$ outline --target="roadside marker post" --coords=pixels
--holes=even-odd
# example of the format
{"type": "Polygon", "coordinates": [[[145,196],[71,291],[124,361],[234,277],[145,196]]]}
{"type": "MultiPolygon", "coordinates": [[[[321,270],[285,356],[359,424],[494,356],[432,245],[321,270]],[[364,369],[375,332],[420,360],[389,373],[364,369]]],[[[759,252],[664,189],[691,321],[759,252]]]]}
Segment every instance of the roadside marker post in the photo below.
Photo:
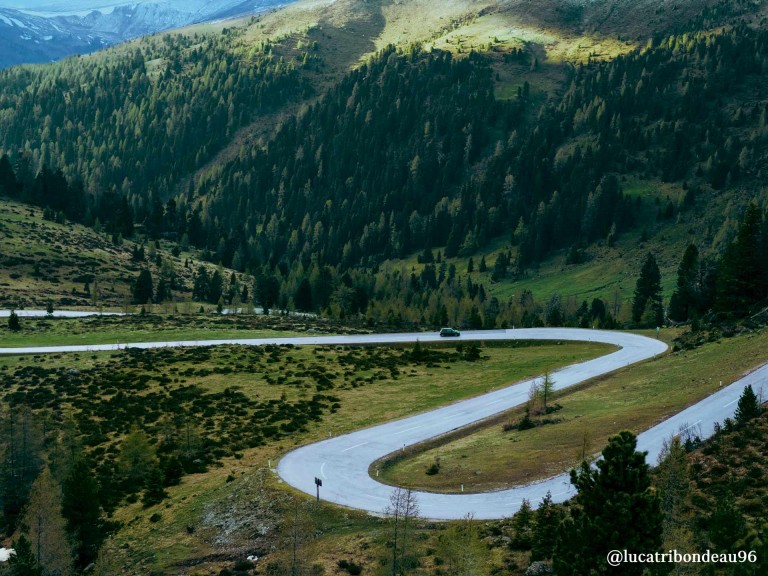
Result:
{"type": "Polygon", "coordinates": [[[317,500],[319,503],[320,499],[319,494],[319,489],[322,485],[322,480],[316,477],[315,477],[314,481],[315,481],[317,492],[317,500]]]}

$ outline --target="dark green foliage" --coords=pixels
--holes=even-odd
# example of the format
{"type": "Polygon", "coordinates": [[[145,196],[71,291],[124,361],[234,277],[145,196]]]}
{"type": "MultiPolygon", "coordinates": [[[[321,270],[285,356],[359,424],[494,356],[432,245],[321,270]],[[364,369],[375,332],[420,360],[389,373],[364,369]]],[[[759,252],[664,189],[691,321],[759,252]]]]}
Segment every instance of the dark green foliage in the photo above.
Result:
{"type": "Polygon", "coordinates": [[[578,490],[571,513],[559,528],[553,566],[559,576],[581,576],[585,574],[606,574],[641,575],[647,566],[643,564],[624,564],[619,567],[610,567],[605,560],[608,551],[625,549],[635,552],[654,552],[660,549],[662,532],[662,516],[658,498],[650,483],[649,467],[645,462],[645,453],[636,452],[636,438],[631,432],[625,431],[611,438],[595,468],[584,462],[578,470],[571,470],[571,481],[578,490]]]}
{"type": "Polygon", "coordinates": [[[18,193],[19,183],[17,182],[13,166],[7,154],[3,154],[0,158],[0,195],[14,196],[18,193]]]}
{"type": "Polygon", "coordinates": [[[754,203],[749,203],[735,240],[729,246],[721,258],[718,275],[716,310],[743,317],[758,303],[763,303],[768,296],[768,234],[761,212],[754,203]]]}
{"type": "MultiPolygon", "coordinates": [[[[166,35],[161,40],[142,42],[129,49],[115,51],[107,58],[71,59],[49,66],[6,69],[0,72],[0,109],[7,111],[0,122],[0,149],[11,150],[23,149],[25,141],[31,151],[28,163],[15,173],[19,181],[34,180],[34,188],[25,187],[23,194],[43,206],[48,205],[77,221],[89,208],[80,184],[66,194],[62,172],[68,179],[81,178],[88,193],[113,197],[91,208],[91,221],[97,217],[127,237],[133,233],[133,221],[146,222],[151,235],[183,226],[174,210],[156,211],[156,197],[167,198],[182,177],[204,164],[226,144],[238,128],[250,122],[253,117],[306,93],[294,65],[279,58],[279,45],[272,44],[252,50],[247,57],[236,48],[231,35],[166,35]],[[48,158],[63,162],[59,171],[28,176],[29,168],[48,158]],[[120,196],[134,205],[143,205],[138,214],[131,215],[120,196]]],[[[6,164],[0,162],[0,185],[9,190],[6,164]]]]}
{"type": "Polygon", "coordinates": [[[11,310],[10,314],[7,321],[9,330],[16,332],[20,331],[21,329],[20,321],[18,315],[15,310],[11,310]]]}
{"type": "Polygon", "coordinates": [[[695,245],[692,244],[687,247],[680,264],[678,268],[676,288],[670,300],[668,315],[673,321],[682,322],[687,321],[691,310],[699,310],[697,283],[697,278],[699,267],[699,252],[695,245]]]}
{"type": "Polygon", "coordinates": [[[0,465],[0,528],[9,536],[13,534],[17,527],[29,498],[30,489],[41,469],[43,456],[43,432],[41,428],[41,420],[26,406],[10,401],[10,406],[4,413],[0,422],[0,453],[2,457],[0,465]]]}
{"type": "Polygon", "coordinates": [[[262,307],[264,313],[268,314],[270,309],[277,303],[280,293],[280,286],[276,277],[267,270],[263,270],[256,278],[253,292],[255,297],[255,303],[262,307]]]}
{"type": "Polygon", "coordinates": [[[152,301],[154,292],[154,286],[151,272],[147,269],[141,270],[133,288],[133,302],[136,304],[144,304],[152,301]]]}
{"type": "Polygon", "coordinates": [[[553,504],[550,492],[548,492],[539,505],[534,514],[533,532],[531,542],[531,560],[534,561],[547,559],[552,557],[555,547],[558,527],[563,517],[563,512],[562,507],[553,504]]]}
{"type": "Polygon", "coordinates": [[[302,278],[302,279],[294,295],[294,303],[297,310],[305,312],[311,311],[314,309],[313,305],[312,290],[309,282],[307,278],[302,278]]]}
{"type": "Polygon", "coordinates": [[[733,495],[725,494],[717,499],[716,506],[707,519],[706,525],[709,527],[708,534],[713,550],[720,552],[730,552],[738,548],[738,543],[745,535],[747,527],[744,517],[735,504],[733,495]]]}
{"type": "Polygon", "coordinates": [[[457,350],[463,360],[471,362],[475,362],[481,358],[481,347],[479,342],[470,342],[464,345],[457,345],[457,350]]]}
{"type": "Polygon", "coordinates": [[[511,544],[514,548],[522,550],[528,550],[531,548],[533,531],[533,521],[534,515],[529,501],[524,499],[519,510],[515,515],[512,521],[512,525],[514,532],[511,544]]]}
{"type": "Polygon", "coordinates": [[[663,314],[660,272],[654,256],[650,252],[646,257],[636,284],[632,306],[632,317],[633,321],[646,327],[657,327],[663,324],[663,314]]]}
{"type": "Polygon", "coordinates": [[[69,475],[62,484],[62,514],[66,521],[67,531],[74,544],[76,558],[75,563],[78,568],[82,569],[89,565],[95,559],[104,537],[104,529],[101,517],[98,486],[93,476],[92,468],[84,458],[79,458],[73,466],[69,475]]]}
{"type": "Polygon", "coordinates": [[[11,546],[15,551],[15,555],[11,556],[8,562],[9,570],[8,572],[9,576],[42,576],[42,570],[38,565],[36,558],[29,541],[23,533],[16,542],[11,546]]]}
{"type": "Polygon", "coordinates": [[[747,385],[740,396],[735,414],[735,419],[738,424],[745,424],[750,420],[760,415],[760,405],[757,397],[753,390],[751,385],[747,385]]]}
{"type": "Polygon", "coordinates": [[[517,425],[517,430],[524,431],[535,427],[536,423],[531,419],[530,414],[530,410],[528,406],[526,406],[523,418],[520,421],[517,425]]]}
{"type": "Polygon", "coordinates": [[[362,571],[362,567],[358,564],[353,561],[349,561],[342,559],[337,562],[338,568],[345,571],[352,576],[356,576],[360,575],[362,571]]]}
{"type": "MultiPolygon", "coordinates": [[[[207,239],[224,237],[233,250],[242,246],[248,265],[276,264],[278,257],[289,266],[302,262],[306,269],[313,256],[320,264],[341,265],[344,269],[419,250],[430,261],[429,247],[445,245],[452,232],[460,248],[473,246],[474,229],[488,229],[480,240],[503,233],[503,217],[489,222],[486,214],[477,211],[475,198],[482,188],[468,185],[469,167],[479,158],[495,129],[506,131],[516,124],[522,104],[495,102],[490,67],[485,59],[475,54],[459,60],[444,52],[398,54],[392,46],[350,74],[300,118],[288,118],[265,149],[253,149],[227,165],[215,178],[203,177],[198,184],[197,194],[210,194],[209,216],[215,216],[217,230],[206,230],[207,239]],[[456,216],[446,203],[436,206],[445,197],[463,198],[460,213],[456,216]]],[[[495,205],[491,197],[485,204],[495,205]]],[[[207,218],[207,227],[215,220],[207,218]]]]}

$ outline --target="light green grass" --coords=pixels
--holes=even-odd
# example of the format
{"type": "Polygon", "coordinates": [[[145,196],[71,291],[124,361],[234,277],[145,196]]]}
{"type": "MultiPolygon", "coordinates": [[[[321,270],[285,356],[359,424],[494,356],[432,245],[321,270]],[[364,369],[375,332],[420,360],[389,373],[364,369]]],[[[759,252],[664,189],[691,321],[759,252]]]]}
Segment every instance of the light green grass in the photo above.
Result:
{"type": "Polygon", "coordinates": [[[263,329],[259,330],[211,329],[206,328],[196,329],[175,329],[127,328],[125,329],[114,329],[104,332],[64,333],[42,334],[38,337],[30,338],[29,334],[21,334],[4,331],[0,343],[5,347],[80,345],[115,344],[137,343],[170,341],[192,341],[238,339],[273,338],[307,336],[306,332],[263,329]]]}

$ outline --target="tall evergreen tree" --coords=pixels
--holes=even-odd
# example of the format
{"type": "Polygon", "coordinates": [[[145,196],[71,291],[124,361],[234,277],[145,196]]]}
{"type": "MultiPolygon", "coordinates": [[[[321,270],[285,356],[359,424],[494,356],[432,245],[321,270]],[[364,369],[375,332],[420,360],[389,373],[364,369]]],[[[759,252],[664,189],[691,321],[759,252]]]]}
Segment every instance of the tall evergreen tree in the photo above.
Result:
{"type": "Polygon", "coordinates": [[[626,576],[643,574],[645,569],[653,566],[646,564],[624,564],[618,567],[610,567],[605,558],[610,550],[627,550],[640,553],[653,553],[660,549],[662,541],[662,517],[658,496],[651,486],[649,468],[645,461],[646,453],[636,452],[636,437],[630,431],[624,431],[610,438],[595,469],[585,462],[578,470],[571,470],[571,482],[578,490],[570,516],[564,520],[559,529],[554,559],[554,568],[558,576],[574,576],[611,574],[626,576]]]}
{"type": "Polygon", "coordinates": [[[133,302],[137,304],[144,304],[152,300],[154,291],[153,280],[150,270],[144,269],[140,271],[140,272],[133,289],[133,302]]]}
{"type": "Polygon", "coordinates": [[[5,153],[0,158],[0,195],[16,196],[18,184],[16,180],[16,176],[9,158],[5,153]]]}
{"type": "Polygon", "coordinates": [[[76,566],[81,569],[89,565],[96,557],[103,538],[103,534],[99,501],[98,485],[86,460],[79,458],[75,464],[62,486],[62,514],[65,518],[67,531],[74,545],[76,557],[76,566]]]}
{"type": "Polygon", "coordinates": [[[744,389],[738,401],[737,408],[735,414],[735,419],[738,424],[743,424],[760,415],[760,406],[759,401],[751,385],[747,385],[744,389]]]}
{"type": "Polygon", "coordinates": [[[10,331],[16,332],[20,331],[21,327],[18,315],[15,310],[11,310],[10,314],[8,318],[8,327],[10,331]]]}
{"type": "Polygon", "coordinates": [[[688,320],[691,312],[698,309],[698,303],[696,281],[698,275],[699,263],[699,251],[695,245],[690,244],[686,249],[681,262],[678,268],[676,288],[670,300],[668,314],[671,319],[678,322],[684,322],[688,320]]]}
{"type": "Polygon", "coordinates": [[[660,272],[654,254],[648,253],[641,269],[640,275],[637,281],[632,306],[632,318],[634,322],[657,326],[661,326],[663,322],[663,314],[660,272]]]}
{"type": "Polygon", "coordinates": [[[726,250],[721,260],[718,278],[716,308],[720,311],[741,316],[748,314],[753,305],[764,300],[768,294],[768,265],[765,261],[765,241],[760,210],[754,203],[749,203],[735,240],[726,250]]]}
{"type": "Polygon", "coordinates": [[[12,547],[16,553],[10,557],[8,563],[9,567],[8,576],[41,576],[42,572],[38,564],[30,543],[26,536],[22,534],[12,547]]]}

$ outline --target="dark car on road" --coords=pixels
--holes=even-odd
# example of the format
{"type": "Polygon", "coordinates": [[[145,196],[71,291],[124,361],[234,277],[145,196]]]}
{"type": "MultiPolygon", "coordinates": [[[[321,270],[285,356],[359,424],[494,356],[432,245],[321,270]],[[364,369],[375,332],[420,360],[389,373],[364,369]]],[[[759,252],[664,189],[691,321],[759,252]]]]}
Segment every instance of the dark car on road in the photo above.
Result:
{"type": "Polygon", "coordinates": [[[442,328],[439,333],[440,337],[457,337],[461,335],[459,331],[455,329],[448,327],[444,328],[442,328]]]}

